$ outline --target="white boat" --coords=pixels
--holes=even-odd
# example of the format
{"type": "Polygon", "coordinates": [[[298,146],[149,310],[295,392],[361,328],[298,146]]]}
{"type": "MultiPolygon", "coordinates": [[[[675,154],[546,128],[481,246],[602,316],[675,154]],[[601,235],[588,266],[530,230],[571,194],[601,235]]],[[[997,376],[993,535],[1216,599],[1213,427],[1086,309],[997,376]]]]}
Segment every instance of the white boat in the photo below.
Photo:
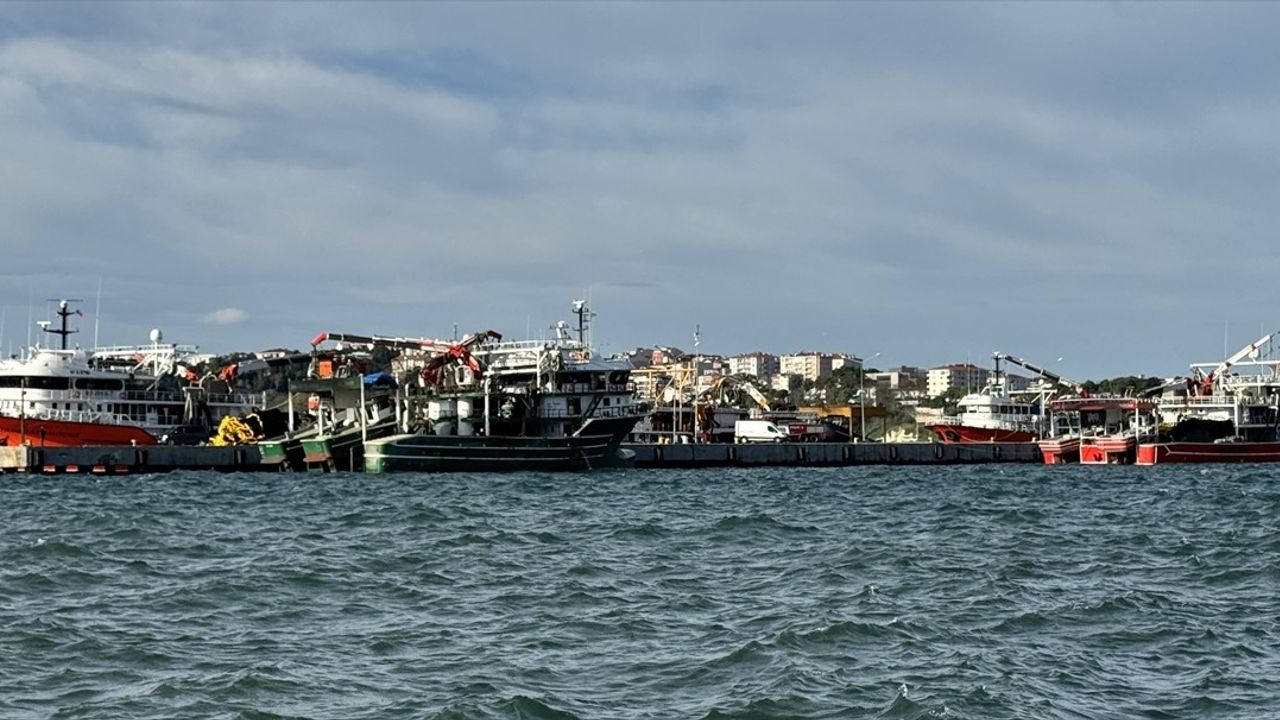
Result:
{"type": "Polygon", "coordinates": [[[68,327],[68,318],[75,313],[64,299],[59,304],[60,327],[51,329],[42,323],[44,331],[61,336],[61,348],[33,347],[23,357],[0,360],[0,445],[34,445],[53,446],[155,444],[179,426],[195,423],[213,428],[226,415],[241,415],[253,409],[255,398],[228,390],[224,383],[206,381],[203,385],[178,376],[183,360],[196,352],[196,347],[163,343],[160,331],[152,330],[150,344],[86,349],[66,347],[67,336],[76,332],[68,327]]]}

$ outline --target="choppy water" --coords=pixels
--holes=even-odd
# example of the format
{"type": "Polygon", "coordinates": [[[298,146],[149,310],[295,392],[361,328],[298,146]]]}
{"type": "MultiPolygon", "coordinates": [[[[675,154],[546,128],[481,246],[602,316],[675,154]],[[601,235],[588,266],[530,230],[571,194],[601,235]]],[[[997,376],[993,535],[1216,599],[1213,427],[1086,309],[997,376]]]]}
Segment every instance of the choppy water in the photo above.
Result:
{"type": "Polygon", "coordinates": [[[1280,717],[1280,468],[1064,468],[987,466],[952,468],[625,472],[573,475],[476,476],[230,475],[199,473],[113,478],[0,476],[0,718],[1249,718],[1280,717]]]}

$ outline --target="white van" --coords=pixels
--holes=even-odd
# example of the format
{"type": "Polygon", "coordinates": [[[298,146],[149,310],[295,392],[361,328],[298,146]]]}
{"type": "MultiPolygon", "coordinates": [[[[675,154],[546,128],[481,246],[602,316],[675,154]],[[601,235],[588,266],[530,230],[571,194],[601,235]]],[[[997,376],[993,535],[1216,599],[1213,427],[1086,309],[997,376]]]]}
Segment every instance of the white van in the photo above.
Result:
{"type": "Polygon", "coordinates": [[[763,420],[739,420],[735,422],[734,431],[735,442],[739,443],[758,442],[775,442],[780,443],[790,440],[789,430],[785,428],[780,428],[771,421],[763,420]]]}

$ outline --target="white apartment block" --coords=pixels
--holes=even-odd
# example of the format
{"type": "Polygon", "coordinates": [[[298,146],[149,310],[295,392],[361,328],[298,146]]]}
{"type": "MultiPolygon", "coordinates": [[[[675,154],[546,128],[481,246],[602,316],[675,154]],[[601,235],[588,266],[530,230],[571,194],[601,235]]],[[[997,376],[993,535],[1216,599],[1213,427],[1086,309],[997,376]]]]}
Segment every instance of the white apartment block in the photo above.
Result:
{"type": "Polygon", "coordinates": [[[753,352],[736,356],[728,359],[730,373],[735,375],[742,374],[749,375],[756,378],[767,378],[780,372],[779,358],[771,354],[760,352],[753,352]]]}
{"type": "Polygon", "coordinates": [[[831,374],[833,355],[826,353],[803,353],[799,354],[779,357],[780,368],[779,372],[784,375],[798,375],[804,379],[814,381],[831,374]]]}
{"type": "Polygon", "coordinates": [[[990,370],[970,364],[954,364],[933,368],[928,371],[926,390],[928,397],[933,398],[938,397],[953,389],[958,388],[971,392],[975,392],[981,389],[986,383],[990,376],[990,370]]]}

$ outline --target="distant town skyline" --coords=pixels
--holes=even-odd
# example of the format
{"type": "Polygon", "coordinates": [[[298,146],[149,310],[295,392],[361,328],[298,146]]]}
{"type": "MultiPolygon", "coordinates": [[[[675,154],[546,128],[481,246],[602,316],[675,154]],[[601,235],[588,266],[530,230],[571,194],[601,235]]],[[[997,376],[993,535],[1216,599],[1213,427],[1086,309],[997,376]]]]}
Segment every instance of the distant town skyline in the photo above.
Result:
{"type": "Polygon", "coordinates": [[[82,343],[89,338],[100,279],[103,342],[143,342],[152,326],[211,353],[300,346],[324,330],[438,337],[490,327],[512,337],[545,335],[584,296],[598,313],[595,338],[608,353],[659,343],[689,349],[696,326],[708,353],[846,351],[886,366],[989,365],[992,351],[1011,352],[1083,381],[1128,374],[1177,375],[1191,363],[1213,361],[1280,326],[1273,288],[1276,122],[1280,114],[1275,4],[889,4],[8,3],[0,6],[0,213],[5,219],[0,288],[4,351],[25,343],[29,299],[39,320],[49,298],[83,298],[82,343]]]}

